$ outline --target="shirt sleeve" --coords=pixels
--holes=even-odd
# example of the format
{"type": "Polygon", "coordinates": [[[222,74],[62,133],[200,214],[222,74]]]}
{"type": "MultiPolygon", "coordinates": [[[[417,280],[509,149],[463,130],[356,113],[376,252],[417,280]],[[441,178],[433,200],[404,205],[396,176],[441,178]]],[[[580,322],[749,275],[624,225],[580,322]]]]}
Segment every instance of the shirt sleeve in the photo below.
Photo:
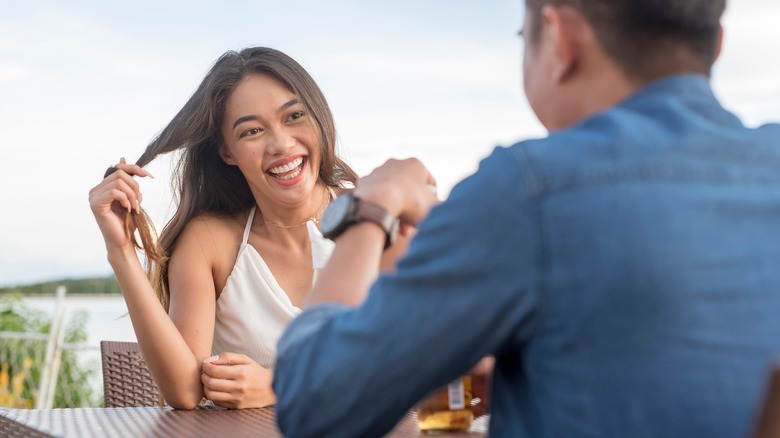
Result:
{"type": "Polygon", "coordinates": [[[333,304],[324,304],[305,311],[290,324],[280,340],[273,385],[277,398],[277,422],[285,436],[351,437],[381,435],[390,430],[413,405],[428,393],[465,373],[486,354],[499,356],[522,346],[530,337],[539,294],[540,250],[539,214],[533,175],[523,152],[498,147],[481,165],[477,172],[456,186],[446,201],[432,210],[421,226],[395,273],[382,275],[372,287],[364,304],[355,309],[333,304]]]}

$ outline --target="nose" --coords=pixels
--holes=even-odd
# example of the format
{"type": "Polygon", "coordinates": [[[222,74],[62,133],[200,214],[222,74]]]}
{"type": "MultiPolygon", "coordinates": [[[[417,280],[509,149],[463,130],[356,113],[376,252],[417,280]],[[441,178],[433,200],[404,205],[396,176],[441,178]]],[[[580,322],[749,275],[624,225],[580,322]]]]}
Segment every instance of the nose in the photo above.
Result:
{"type": "Polygon", "coordinates": [[[285,128],[281,128],[275,131],[268,148],[267,152],[273,155],[283,155],[295,146],[296,141],[293,135],[285,128]]]}

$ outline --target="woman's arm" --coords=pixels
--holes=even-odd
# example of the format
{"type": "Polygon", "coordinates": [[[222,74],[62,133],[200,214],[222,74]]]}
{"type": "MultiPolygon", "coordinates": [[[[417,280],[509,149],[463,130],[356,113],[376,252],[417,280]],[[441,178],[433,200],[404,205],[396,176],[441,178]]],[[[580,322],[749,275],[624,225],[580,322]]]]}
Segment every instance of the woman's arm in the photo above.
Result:
{"type": "Polygon", "coordinates": [[[149,176],[142,168],[122,163],[116,166],[119,170],[106,178],[90,192],[90,204],[105,241],[109,260],[122,290],[141,351],[153,376],[167,402],[175,408],[193,409],[203,397],[203,390],[200,381],[200,362],[210,355],[211,340],[213,335],[215,296],[213,282],[208,262],[202,251],[189,251],[194,244],[193,237],[186,237],[187,232],[182,234],[181,251],[173,256],[171,264],[175,266],[188,266],[188,275],[181,275],[180,270],[173,273],[171,289],[178,292],[171,299],[171,318],[165,311],[154,292],[123,224],[123,210],[138,209],[141,198],[138,185],[131,175],[149,176]],[[186,288],[187,298],[182,300],[181,295],[186,288]]]}
{"type": "MultiPolygon", "coordinates": [[[[121,288],[141,351],[151,372],[167,403],[176,408],[193,409],[204,396],[200,382],[200,360],[209,356],[209,349],[203,350],[201,343],[210,342],[211,334],[208,335],[208,340],[197,340],[186,330],[180,330],[166,313],[154,292],[138,259],[133,252],[110,252],[108,257],[121,288]]],[[[209,302],[193,296],[189,307],[192,311],[190,318],[200,319],[205,331],[207,326],[213,327],[214,312],[208,313],[209,302]]],[[[212,298],[210,308],[214,307],[212,298]]]]}
{"type": "Polygon", "coordinates": [[[173,340],[160,341],[157,333],[146,333],[144,339],[154,350],[154,357],[159,359],[160,366],[158,383],[169,404],[176,407],[168,397],[176,397],[183,406],[195,406],[204,396],[201,380],[201,362],[211,356],[216,310],[216,294],[213,273],[216,251],[209,228],[209,220],[195,218],[189,223],[178,238],[168,266],[168,279],[170,295],[169,318],[177,333],[166,334],[173,340]],[[173,351],[177,353],[172,357],[168,357],[173,351]]]}

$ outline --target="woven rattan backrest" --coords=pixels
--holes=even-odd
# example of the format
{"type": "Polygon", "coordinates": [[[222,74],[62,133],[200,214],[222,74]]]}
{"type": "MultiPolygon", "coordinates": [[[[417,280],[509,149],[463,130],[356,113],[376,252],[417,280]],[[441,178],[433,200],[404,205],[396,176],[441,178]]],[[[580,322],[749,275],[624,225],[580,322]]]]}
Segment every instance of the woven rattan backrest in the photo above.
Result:
{"type": "Polygon", "coordinates": [[[140,357],[140,350],[138,344],[134,342],[101,341],[100,345],[101,349],[104,389],[105,407],[160,406],[158,389],[145,363],[140,357]]]}

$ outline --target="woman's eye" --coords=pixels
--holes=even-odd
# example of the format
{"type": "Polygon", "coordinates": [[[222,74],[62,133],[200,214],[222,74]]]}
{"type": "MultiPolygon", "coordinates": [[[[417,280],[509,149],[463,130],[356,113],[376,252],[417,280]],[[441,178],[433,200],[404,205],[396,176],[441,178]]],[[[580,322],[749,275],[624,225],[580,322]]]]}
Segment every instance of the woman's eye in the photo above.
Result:
{"type": "Polygon", "coordinates": [[[252,128],[243,132],[240,136],[241,138],[249,136],[259,134],[263,130],[259,128],[252,128]]]}
{"type": "Polygon", "coordinates": [[[304,116],[306,114],[302,111],[297,111],[293,113],[289,116],[290,121],[291,120],[296,120],[304,116]]]}

